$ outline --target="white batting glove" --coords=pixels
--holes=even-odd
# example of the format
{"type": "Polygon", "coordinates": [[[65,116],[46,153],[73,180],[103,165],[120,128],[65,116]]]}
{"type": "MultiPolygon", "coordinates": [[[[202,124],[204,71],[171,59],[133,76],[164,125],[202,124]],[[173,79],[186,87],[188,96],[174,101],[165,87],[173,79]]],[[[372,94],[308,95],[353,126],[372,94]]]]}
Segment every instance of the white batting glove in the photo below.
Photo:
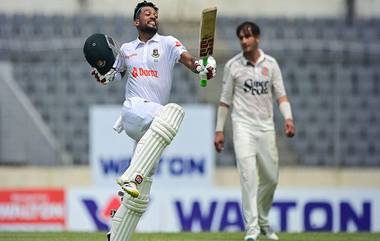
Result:
{"type": "Polygon", "coordinates": [[[96,68],[94,68],[91,73],[95,77],[98,82],[104,85],[108,84],[110,82],[114,81],[117,73],[115,69],[113,68],[110,69],[105,75],[101,75],[96,68]]]}
{"type": "Polygon", "coordinates": [[[216,76],[216,63],[215,59],[211,56],[208,56],[207,64],[208,65],[204,66],[201,59],[194,62],[195,66],[195,67],[197,71],[198,71],[201,78],[207,78],[208,81],[216,76]]]}
{"type": "Polygon", "coordinates": [[[114,81],[118,72],[113,68],[111,68],[104,76],[106,84],[107,83],[114,81]]]}
{"type": "Polygon", "coordinates": [[[194,62],[195,69],[199,74],[202,70],[203,71],[204,68],[202,62],[204,62],[200,59],[195,61],[194,62]]]}

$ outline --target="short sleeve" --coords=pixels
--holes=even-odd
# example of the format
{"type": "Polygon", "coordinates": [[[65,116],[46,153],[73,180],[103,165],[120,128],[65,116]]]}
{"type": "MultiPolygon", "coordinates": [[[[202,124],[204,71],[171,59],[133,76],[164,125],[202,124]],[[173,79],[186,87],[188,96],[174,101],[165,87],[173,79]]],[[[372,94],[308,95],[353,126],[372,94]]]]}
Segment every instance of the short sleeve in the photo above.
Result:
{"type": "Polygon", "coordinates": [[[186,51],[187,51],[185,47],[183,45],[179,40],[172,36],[168,36],[167,38],[167,42],[169,54],[170,59],[169,60],[173,65],[179,61],[182,53],[186,51]]]}

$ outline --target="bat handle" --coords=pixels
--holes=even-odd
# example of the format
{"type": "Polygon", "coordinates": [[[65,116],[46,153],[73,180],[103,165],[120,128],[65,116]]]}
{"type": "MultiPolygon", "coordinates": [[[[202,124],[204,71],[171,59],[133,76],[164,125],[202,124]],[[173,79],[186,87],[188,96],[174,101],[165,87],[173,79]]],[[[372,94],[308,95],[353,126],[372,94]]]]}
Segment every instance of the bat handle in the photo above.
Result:
{"type": "MultiPolygon", "coordinates": [[[[199,82],[200,86],[202,87],[206,87],[207,85],[207,76],[201,76],[201,78],[199,82]]],[[[207,64],[208,57],[204,57],[202,60],[203,62],[203,66],[206,66],[207,64]]]]}

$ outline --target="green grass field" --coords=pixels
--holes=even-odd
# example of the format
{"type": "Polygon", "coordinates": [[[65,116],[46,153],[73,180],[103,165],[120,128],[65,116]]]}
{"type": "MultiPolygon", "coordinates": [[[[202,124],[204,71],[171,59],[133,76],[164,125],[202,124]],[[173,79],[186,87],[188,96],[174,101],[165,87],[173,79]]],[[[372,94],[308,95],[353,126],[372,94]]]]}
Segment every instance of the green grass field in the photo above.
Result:
{"type": "MultiPolygon", "coordinates": [[[[0,241],[105,241],[106,239],[104,233],[64,232],[0,232],[0,241]]],[[[241,241],[243,240],[244,233],[180,233],[176,234],[162,233],[152,233],[148,234],[135,234],[132,241],[195,241],[204,240],[241,241]]],[[[336,234],[330,233],[279,233],[280,239],[282,241],[371,241],[380,240],[380,233],[340,233],[336,234]]]]}

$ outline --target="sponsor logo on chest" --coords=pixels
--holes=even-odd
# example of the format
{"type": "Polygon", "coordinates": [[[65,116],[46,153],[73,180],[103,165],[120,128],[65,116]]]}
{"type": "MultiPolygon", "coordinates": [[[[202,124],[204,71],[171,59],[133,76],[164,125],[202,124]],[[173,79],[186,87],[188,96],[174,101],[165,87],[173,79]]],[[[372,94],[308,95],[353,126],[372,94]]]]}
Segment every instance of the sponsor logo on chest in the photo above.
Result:
{"type": "Polygon", "coordinates": [[[245,93],[250,93],[253,95],[259,95],[268,94],[269,92],[269,81],[258,81],[250,79],[244,81],[243,89],[245,93]]]}
{"type": "Polygon", "coordinates": [[[156,70],[148,69],[133,67],[131,73],[131,74],[134,78],[141,77],[153,77],[158,78],[159,76],[158,71],[156,70]]]}
{"type": "Polygon", "coordinates": [[[268,79],[269,75],[269,71],[268,67],[264,66],[259,68],[254,72],[257,73],[253,75],[252,78],[247,79],[243,81],[243,89],[245,93],[250,93],[253,95],[265,95],[269,93],[270,83],[268,79]]]}

